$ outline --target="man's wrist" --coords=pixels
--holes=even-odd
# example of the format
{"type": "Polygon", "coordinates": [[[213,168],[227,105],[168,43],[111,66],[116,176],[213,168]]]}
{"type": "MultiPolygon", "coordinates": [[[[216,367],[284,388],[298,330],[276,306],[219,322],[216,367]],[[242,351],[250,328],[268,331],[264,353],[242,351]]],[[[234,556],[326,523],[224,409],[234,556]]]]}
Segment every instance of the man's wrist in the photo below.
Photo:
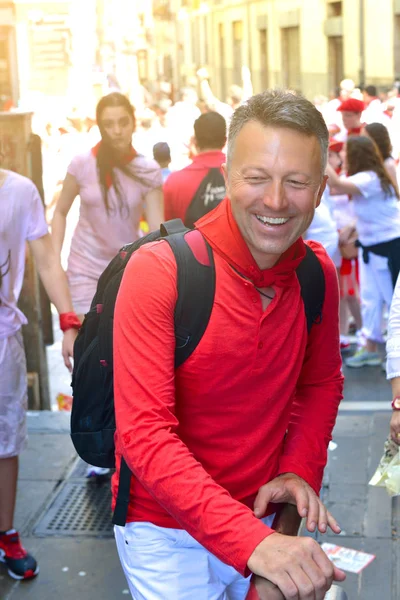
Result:
{"type": "Polygon", "coordinates": [[[396,411],[400,411],[400,396],[395,396],[393,400],[391,405],[393,410],[396,411]]]}
{"type": "Polygon", "coordinates": [[[72,312],[60,313],[59,317],[60,327],[61,331],[64,333],[70,329],[75,329],[79,330],[81,326],[81,322],[75,312],[70,311],[72,312]]]}

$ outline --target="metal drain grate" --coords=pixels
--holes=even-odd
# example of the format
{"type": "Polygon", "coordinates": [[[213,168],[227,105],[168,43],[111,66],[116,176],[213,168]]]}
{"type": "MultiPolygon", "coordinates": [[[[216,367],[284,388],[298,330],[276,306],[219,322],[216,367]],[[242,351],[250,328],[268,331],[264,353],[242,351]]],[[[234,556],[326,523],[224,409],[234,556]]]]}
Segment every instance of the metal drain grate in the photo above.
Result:
{"type": "Polygon", "coordinates": [[[93,536],[112,537],[113,531],[111,509],[111,492],[109,483],[100,486],[88,484],[84,482],[67,482],[46,513],[40,520],[34,531],[35,534],[46,536],[52,535],[57,536],[93,536]]]}

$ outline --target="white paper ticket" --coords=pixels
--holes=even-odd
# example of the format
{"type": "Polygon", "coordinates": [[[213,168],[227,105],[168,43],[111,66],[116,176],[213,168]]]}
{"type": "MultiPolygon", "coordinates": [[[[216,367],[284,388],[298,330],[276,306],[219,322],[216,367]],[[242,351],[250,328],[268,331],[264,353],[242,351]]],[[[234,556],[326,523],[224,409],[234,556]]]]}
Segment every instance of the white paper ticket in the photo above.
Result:
{"type": "Polygon", "coordinates": [[[359,573],[375,559],[375,555],[369,554],[364,552],[327,543],[323,543],[321,547],[323,550],[339,569],[354,573],[359,573]]]}

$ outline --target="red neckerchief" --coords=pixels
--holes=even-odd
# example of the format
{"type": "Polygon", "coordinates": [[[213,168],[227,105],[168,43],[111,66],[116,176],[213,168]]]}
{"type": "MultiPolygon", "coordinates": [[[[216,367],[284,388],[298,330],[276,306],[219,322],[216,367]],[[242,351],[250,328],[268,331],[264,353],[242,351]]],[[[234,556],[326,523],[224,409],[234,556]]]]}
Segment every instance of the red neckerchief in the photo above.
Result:
{"type": "MultiPolygon", "coordinates": [[[[126,165],[130,163],[134,158],[138,156],[137,152],[135,150],[131,144],[128,154],[127,154],[120,159],[118,163],[114,161],[111,167],[118,167],[119,164],[126,165]]],[[[111,172],[107,172],[105,178],[107,189],[111,188],[113,183],[112,178],[111,172]]],[[[102,141],[101,141],[93,147],[91,151],[94,157],[97,157],[102,141]]]]}
{"type": "Polygon", "coordinates": [[[296,241],[281,257],[276,265],[272,268],[263,270],[259,268],[242,236],[232,213],[230,201],[226,198],[216,208],[198,221],[195,225],[199,229],[215,252],[219,255],[240,274],[252,281],[256,287],[269,287],[273,285],[280,287],[289,287],[295,285],[297,280],[295,271],[306,255],[305,244],[301,238],[296,241]]]}
{"type": "Polygon", "coordinates": [[[363,124],[359,127],[358,127],[347,130],[348,136],[352,135],[359,136],[361,135],[361,132],[363,128],[365,125],[363,124]]]}

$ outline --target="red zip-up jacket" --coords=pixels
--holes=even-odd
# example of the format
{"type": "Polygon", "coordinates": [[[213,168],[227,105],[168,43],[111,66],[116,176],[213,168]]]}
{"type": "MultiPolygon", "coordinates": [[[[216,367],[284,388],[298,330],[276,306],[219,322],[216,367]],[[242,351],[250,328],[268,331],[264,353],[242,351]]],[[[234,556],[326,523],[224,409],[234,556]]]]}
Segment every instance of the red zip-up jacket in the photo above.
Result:
{"type": "Polygon", "coordinates": [[[313,326],[308,337],[299,283],[294,273],[290,286],[274,286],[276,296],[264,312],[260,296],[252,283],[239,275],[223,257],[230,256],[233,264],[257,270],[257,266],[244,243],[238,243],[238,234],[228,230],[217,216],[224,209],[222,205],[202,219],[198,226],[214,244],[216,287],[214,306],[206,332],[191,357],[175,373],[174,366],[174,309],[177,297],[175,260],[168,244],[162,241],[140,248],[131,259],[126,269],[116,304],[114,339],[115,371],[116,451],[117,471],[113,478],[114,504],[117,492],[121,452],[133,474],[128,521],[147,521],[162,527],[183,528],[221,560],[246,575],[248,559],[258,544],[273,531],[253,515],[253,503],[260,487],[281,473],[292,472],[303,478],[319,493],[330,439],[343,389],[339,345],[338,308],[339,299],[336,269],[321,245],[309,242],[319,258],[325,274],[326,292],[321,324],[313,326]]]}

